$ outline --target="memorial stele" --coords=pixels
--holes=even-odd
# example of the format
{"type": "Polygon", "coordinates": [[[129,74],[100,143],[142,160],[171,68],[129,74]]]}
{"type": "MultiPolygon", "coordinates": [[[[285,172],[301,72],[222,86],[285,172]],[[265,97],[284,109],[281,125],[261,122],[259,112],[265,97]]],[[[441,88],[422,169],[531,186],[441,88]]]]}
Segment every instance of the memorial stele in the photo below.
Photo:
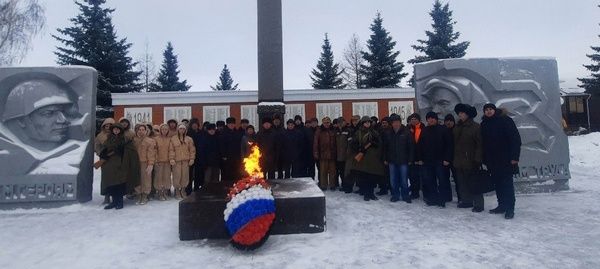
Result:
{"type": "Polygon", "coordinates": [[[95,131],[95,115],[97,72],[91,67],[71,66],[69,67],[0,68],[0,208],[23,207],[50,207],[89,201],[92,197],[93,167],[93,142],[95,131]]]}
{"type": "Polygon", "coordinates": [[[556,60],[552,58],[483,58],[479,59],[448,59],[432,61],[415,65],[415,85],[417,102],[421,115],[431,111],[436,112],[441,120],[446,114],[453,113],[454,106],[458,103],[472,104],[477,109],[478,115],[475,120],[481,122],[482,110],[483,104],[490,103],[506,110],[517,126],[522,140],[519,174],[515,175],[515,186],[519,192],[536,192],[555,191],[568,189],[568,181],[570,177],[568,140],[561,126],[561,110],[559,80],[556,60]]]}

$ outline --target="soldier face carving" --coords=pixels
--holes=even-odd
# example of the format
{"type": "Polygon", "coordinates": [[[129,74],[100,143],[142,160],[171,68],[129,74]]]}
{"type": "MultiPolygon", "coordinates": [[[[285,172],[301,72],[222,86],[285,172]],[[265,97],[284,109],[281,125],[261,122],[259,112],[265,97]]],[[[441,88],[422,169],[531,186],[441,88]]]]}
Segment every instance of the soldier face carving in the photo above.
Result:
{"type": "Polygon", "coordinates": [[[19,124],[22,128],[26,136],[31,140],[42,142],[61,143],[68,139],[68,128],[70,124],[70,121],[68,117],[68,110],[71,105],[50,105],[38,109],[26,116],[18,119],[19,124]]]}

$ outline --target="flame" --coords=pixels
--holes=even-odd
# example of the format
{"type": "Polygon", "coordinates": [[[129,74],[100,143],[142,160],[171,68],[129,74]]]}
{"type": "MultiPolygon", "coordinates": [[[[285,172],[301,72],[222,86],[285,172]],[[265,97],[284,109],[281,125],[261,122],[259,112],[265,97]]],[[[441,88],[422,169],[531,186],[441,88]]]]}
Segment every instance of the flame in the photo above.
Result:
{"type": "Polygon", "coordinates": [[[250,177],[259,178],[264,178],[264,176],[260,166],[260,161],[261,153],[259,148],[256,144],[252,143],[248,143],[251,147],[251,151],[250,155],[243,160],[244,166],[246,172],[250,177]]]}

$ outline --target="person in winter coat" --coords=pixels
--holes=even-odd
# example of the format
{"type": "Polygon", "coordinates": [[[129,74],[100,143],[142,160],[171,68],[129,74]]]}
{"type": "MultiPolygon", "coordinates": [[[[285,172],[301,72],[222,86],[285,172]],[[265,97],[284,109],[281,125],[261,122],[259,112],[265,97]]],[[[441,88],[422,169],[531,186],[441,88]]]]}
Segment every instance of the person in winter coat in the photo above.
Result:
{"type": "Polygon", "coordinates": [[[232,117],[226,118],[226,126],[219,135],[219,142],[221,157],[222,158],[221,175],[223,181],[235,181],[241,178],[242,163],[241,156],[241,142],[242,134],[236,130],[235,126],[236,124],[236,119],[232,117]]]}
{"type": "MultiPolygon", "coordinates": [[[[100,132],[97,135],[94,141],[94,150],[96,154],[96,155],[101,156],[100,155],[104,148],[104,144],[110,135],[112,126],[115,124],[115,120],[112,118],[106,118],[102,123],[100,132]]],[[[110,196],[106,194],[104,200],[103,204],[109,204],[110,202],[110,196]]],[[[98,168],[97,166],[96,169],[98,168]]]]}
{"type": "Polygon", "coordinates": [[[300,169],[302,168],[301,161],[301,147],[303,140],[303,135],[300,131],[295,128],[294,120],[290,119],[286,122],[287,128],[283,133],[283,140],[281,152],[281,158],[283,165],[283,178],[288,179],[294,177],[298,177],[300,173],[300,169]]]}
{"type": "Polygon", "coordinates": [[[284,175],[282,151],[283,147],[282,142],[284,138],[284,133],[286,128],[283,124],[282,119],[282,115],[279,113],[274,113],[272,120],[273,125],[272,128],[277,134],[276,144],[278,143],[277,149],[278,149],[277,153],[275,157],[275,161],[277,165],[276,171],[276,175],[277,179],[283,179],[284,175]]]}
{"type": "Polygon", "coordinates": [[[254,126],[250,125],[248,125],[245,130],[244,136],[242,137],[241,144],[241,158],[243,159],[249,156],[251,152],[251,147],[256,141],[256,135],[254,126]]]}
{"type": "Polygon", "coordinates": [[[382,152],[382,141],[379,134],[371,125],[371,118],[364,116],[359,123],[360,129],[355,132],[352,142],[352,146],[357,153],[354,157],[354,162],[352,166],[352,170],[355,175],[365,201],[374,200],[379,200],[374,194],[374,188],[380,178],[385,176],[382,152]]]}
{"type": "MultiPolygon", "coordinates": [[[[415,163],[409,165],[409,171],[410,193],[410,198],[415,199],[419,198],[421,189],[423,173],[422,166],[415,163]]],[[[424,127],[424,125],[421,121],[421,117],[418,113],[413,113],[407,118],[412,139],[415,146],[414,148],[415,152],[420,143],[421,134],[424,127]]],[[[416,159],[416,151],[414,154],[416,159]]]]}
{"type": "Polygon", "coordinates": [[[176,136],[177,134],[177,128],[178,124],[177,120],[173,119],[169,119],[167,122],[167,124],[169,128],[169,132],[168,136],[171,137],[176,136]]]}
{"type": "Polygon", "coordinates": [[[272,122],[271,118],[264,118],[262,125],[263,129],[257,133],[257,141],[259,148],[261,152],[261,159],[260,161],[262,170],[265,175],[265,179],[275,179],[275,174],[277,167],[275,156],[278,151],[278,141],[276,141],[278,135],[272,128],[272,122]]]}
{"type": "Polygon", "coordinates": [[[504,213],[506,219],[514,219],[515,197],[513,174],[518,173],[518,165],[520,156],[521,140],[518,130],[514,122],[504,111],[497,109],[494,104],[486,104],[484,107],[484,115],[481,127],[483,150],[483,162],[487,167],[491,174],[493,183],[495,184],[498,206],[489,212],[493,214],[500,214],[504,213]]]}
{"type": "Polygon", "coordinates": [[[127,118],[123,117],[124,118],[119,119],[119,122],[124,129],[124,134],[125,138],[131,140],[136,136],[135,132],[130,128],[132,128],[131,123],[127,118]]]}
{"type": "MultiPolygon", "coordinates": [[[[451,114],[447,114],[444,119],[444,125],[448,128],[451,133],[452,134],[453,134],[453,130],[456,124],[456,122],[455,117],[451,114]]],[[[453,180],[455,184],[455,189],[457,197],[458,202],[460,202],[461,201],[461,197],[459,192],[460,186],[459,187],[460,184],[456,178],[456,171],[452,163],[451,163],[450,167],[450,171],[452,175],[453,180]]],[[[445,201],[452,201],[452,196],[447,196],[445,201]]],[[[452,149],[452,152],[454,152],[454,149],[452,149]]],[[[454,137],[453,140],[454,142],[454,137]]]]}
{"type": "Polygon", "coordinates": [[[219,149],[218,139],[216,125],[214,124],[208,124],[206,134],[203,138],[199,147],[198,146],[199,151],[196,153],[200,156],[199,160],[202,164],[204,168],[204,179],[206,183],[213,182],[219,182],[220,178],[220,165],[221,157],[219,149]]]}
{"type": "Polygon", "coordinates": [[[350,193],[352,187],[346,178],[346,162],[349,156],[348,151],[348,146],[350,131],[343,117],[339,117],[338,120],[338,126],[335,131],[336,145],[336,174],[335,181],[341,180],[341,190],[350,193]]]}
{"type": "Polygon", "coordinates": [[[334,129],[331,125],[331,119],[325,116],[322,120],[322,125],[316,130],[314,138],[313,149],[313,155],[315,160],[319,162],[319,184],[321,189],[325,190],[328,188],[335,191],[336,171],[335,163],[337,159],[336,154],[337,150],[336,145],[336,133],[334,129]]]}
{"type": "Polygon", "coordinates": [[[396,202],[400,200],[400,198],[407,203],[411,203],[410,192],[408,184],[408,164],[414,162],[414,143],[408,128],[402,125],[400,116],[395,115],[390,118],[392,128],[385,131],[383,138],[384,162],[388,167],[389,169],[391,192],[392,196],[390,200],[392,202],[396,202]]]}
{"type": "Polygon", "coordinates": [[[472,212],[483,212],[484,204],[483,194],[475,194],[471,191],[476,183],[471,175],[480,168],[482,161],[482,140],[481,136],[480,125],[472,120],[477,114],[476,109],[470,105],[462,104],[457,104],[454,109],[459,118],[458,122],[453,129],[454,145],[454,154],[453,163],[456,173],[461,201],[458,205],[459,208],[468,208],[473,207],[472,212]]]}
{"type": "MultiPolygon", "coordinates": [[[[196,154],[196,158],[194,162],[194,165],[190,166],[190,172],[189,170],[190,179],[188,184],[185,189],[187,195],[189,195],[194,191],[198,191],[203,184],[204,180],[204,173],[203,169],[202,164],[199,160],[199,154],[196,154]]],[[[187,135],[192,138],[193,141],[196,148],[196,152],[201,152],[198,148],[200,141],[204,135],[204,131],[203,131],[197,118],[192,118],[188,125],[188,130],[187,135]]]]}
{"type": "Polygon", "coordinates": [[[161,201],[166,201],[168,196],[167,191],[171,189],[171,167],[169,157],[170,142],[171,138],[168,136],[169,132],[169,128],[167,124],[160,125],[158,135],[154,137],[155,143],[156,143],[157,153],[156,162],[154,167],[155,175],[154,187],[158,193],[158,199],[161,201]]]}
{"type": "Polygon", "coordinates": [[[140,185],[136,187],[137,200],[137,204],[144,205],[148,202],[148,195],[150,194],[152,186],[152,173],[156,159],[156,142],[147,136],[148,132],[145,124],[137,124],[134,128],[136,135],[133,140],[135,146],[138,153],[138,157],[140,162],[140,185]]]}
{"type": "Polygon", "coordinates": [[[417,164],[422,166],[423,180],[423,192],[424,200],[428,206],[437,205],[441,207],[445,207],[445,200],[440,193],[452,192],[449,180],[446,176],[452,157],[452,136],[446,127],[438,124],[438,115],[434,112],[430,112],[426,114],[427,127],[423,128],[417,148],[416,160],[417,164]]]}
{"type": "Polygon", "coordinates": [[[104,143],[102,151],[99,155],[105,161],[102,167],[101,180],[101,194],[112,197],[112,202],[103,209],[119,209],[123,208],[123,197],[128,189],[133,185],[138,185],[140,174],[139,160],[136,149],[132,141],[124,138],[124,128],[119,124],[114,124],[111,128],[111,132],[104,143]]]}
{"type": "Polygon", "coordinates": [[[189,167],[193,165],[195,160],[196,150],[194,143],[191,137],[187,136],[187,127],[182,124],[177,128],[178,132],[176,136],[171,137],[169,152],[169,157],[173,172],[173,184],[175,191],[175,199],[181,199],[185,198],[185,194],[182,189],[188,185],[189,177],[189,167]]]}
{"type": "Polygon", "coordinates": [[[300,147],[301,149],[300,156],[301,160],[300,162],[302,166],[297,173],[298,177],[309,177],[308,171],[310,164],[314,162],[312,155],[312,144],[309,145],[309,129],[305,125],[302,120],[302,116],[296,114],[294,118],[295,125],[295,129],[299,131],[302,135],[302,139],[300,147]]]}

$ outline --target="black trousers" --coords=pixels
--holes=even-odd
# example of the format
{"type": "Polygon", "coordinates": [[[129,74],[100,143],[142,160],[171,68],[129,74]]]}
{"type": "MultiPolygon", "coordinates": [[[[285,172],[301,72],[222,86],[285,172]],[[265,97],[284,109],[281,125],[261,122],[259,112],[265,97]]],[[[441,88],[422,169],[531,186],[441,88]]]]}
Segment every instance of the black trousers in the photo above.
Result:
{"type": "Polygon", "coordinates": [[[346,180],[345,177],[345,161],[336,161],[336,186],[339,186],[339,182],[341,179],[341,186],[343,187],[346,185],[344,184],[346,180]]]}
{"type": "Polygon", "coordinates": [[[510,212],[514,212],[515,204],[516,200],[515,196],[514,181],[512,173],[509,171],[494,170],[490,170],[493,182],[495,186],[498,204],[499,207],[505,210],[510,212]]]}
{"type": "Polygon", "coordinates": [[[420,189],[421,191],[422,177],[422,166],[421,166],[413,164],[409,166],[409,175],[410,189],[411,195],[419,195],[420,189]]]}
{"type": "Polygon", "coordinates": [[[240,179],[241,177],[241,159],[235,158],[228,158],[227,160],[223,160],[222,162],[221,173],[221,180],[224,181],[235,181],[240,179]]]}
{"type": "Polygon", "coordinates": [[[354,175],[361,192],[360,194],[363,195],[374,195],[374,189],[377,183],[381,178],[381,176],[376,175],[359,171],[354,171],[354,175]]]}
{"type": "Polygon", "coordinates": [[[188,184],[186,188],[186,192],[189,196],[192,192],[199,190],[202,185],[203,187],[204,181],[204,174],[205,167],[198,162],[196,161],[193,166],[190,167],[190,179],[188,184]]]}
{"type": "Polygon", "coordinates": [[[292,178],[302,177],[303,172],[302,169],[304,168],[300,161],[295,160],[293,161],[284,161],[282,166],[283,173],[282,171],[283,178],[287,179],[292,178]]]}
{"type": "Polygon", "coordinates": [[[126,187],[126,183],[110,186],[106,188],[106,194],[109,195],[112,199],[112,203],[117,206],[123,206],[123,197],[125,194],[126,187]]]}

